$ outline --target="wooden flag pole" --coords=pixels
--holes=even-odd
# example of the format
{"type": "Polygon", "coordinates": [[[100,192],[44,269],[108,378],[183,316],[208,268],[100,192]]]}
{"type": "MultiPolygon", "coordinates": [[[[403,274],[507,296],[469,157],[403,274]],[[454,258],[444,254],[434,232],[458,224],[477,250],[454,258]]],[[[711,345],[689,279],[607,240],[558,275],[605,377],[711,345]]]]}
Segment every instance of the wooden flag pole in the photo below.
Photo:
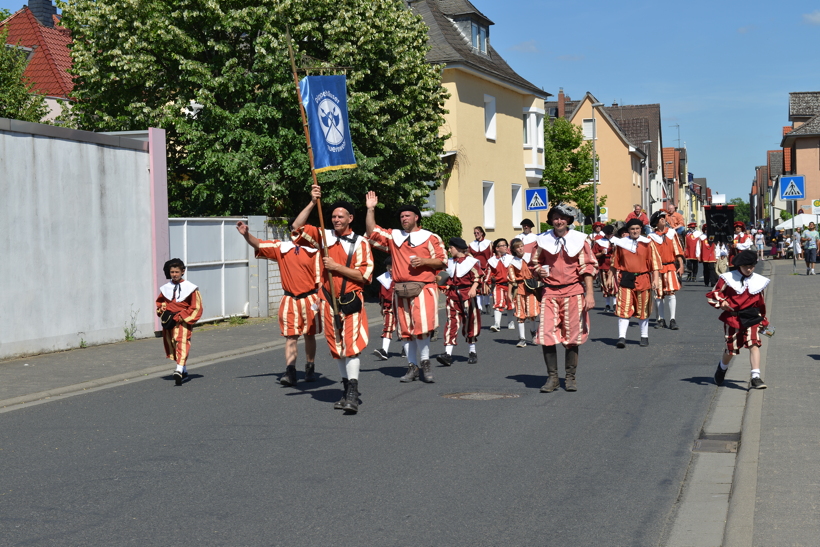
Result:
{"type": "MultiPolygon", "coordinates": [[[[302,100],[301,90],[297,74],[297,69],[294,55],[291,43],[291,37],[288,26],[286,26],[286,35],[289,55],[296,92],[306,140],[313,184],[318,186],[318,182],[315,169],[314,158],[311,142],[309,128],[306,114],[302,100]]],[[[341,323],[339,314],[335,288],[331,272],[326,268],[324,268],[329,281],[334,320],[336,330],[341,331],[341,323]]],[[[322,253],[324,257],[328,257],[326,234],[324,218],[322,209],[321,198],[317,198],[317,202],[320,225],[322,253]]]]}

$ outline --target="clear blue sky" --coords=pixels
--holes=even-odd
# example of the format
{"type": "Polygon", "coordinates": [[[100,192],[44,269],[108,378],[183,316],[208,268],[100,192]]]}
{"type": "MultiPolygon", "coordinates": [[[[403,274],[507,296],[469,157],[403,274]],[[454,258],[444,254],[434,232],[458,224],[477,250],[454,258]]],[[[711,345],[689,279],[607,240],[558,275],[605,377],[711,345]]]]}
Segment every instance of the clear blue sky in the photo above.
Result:
{"type": "MultiPolygon", "coordinates": [[[[476,7],[495,23],[490,32],[491,43],[519,74],[556,96],[560,86],[574,99],[589,91],[604,103],[639,104],[660,103],[664,146],[679,146],[676,124],[680,126],[680,145],[688,148],[691,172],[697,177],[706,177],[713,191],[747,199],[756,166],[766,164],[766,150],[779,148],[782,126],[788,125],[788,92],[820,90],[820,3],[799,0],[784,3],[756,0],[665,2],[635,0],[571,2],[535,0],[472,0],[476,7]]],[[[15,11],[23,6],[23,1],[0,0],[0,6],[15,11]]]]}

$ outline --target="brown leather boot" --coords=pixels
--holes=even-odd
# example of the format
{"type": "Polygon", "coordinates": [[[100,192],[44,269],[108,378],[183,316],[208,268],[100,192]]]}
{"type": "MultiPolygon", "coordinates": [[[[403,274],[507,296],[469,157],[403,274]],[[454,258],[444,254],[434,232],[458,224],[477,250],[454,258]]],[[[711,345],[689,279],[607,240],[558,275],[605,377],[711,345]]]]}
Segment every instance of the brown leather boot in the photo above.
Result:
{"type": "Polygon", "coordinates": [[[577,391],[577,385],[575,375],[578,362],[579,350],[579,346],[569,346],[566,348],[565,359],[565,388],[568,392],[573,391],[571,392],[577,391]]]}
{"type": "Polygon", "coordinates": [[[548,373],[548,381],[541,387],[540,391],[544,393],[549,393],[555,390],[559,385],[557,362],[557,351],[555,346],[542,346],[544,358],[548,373]]]}

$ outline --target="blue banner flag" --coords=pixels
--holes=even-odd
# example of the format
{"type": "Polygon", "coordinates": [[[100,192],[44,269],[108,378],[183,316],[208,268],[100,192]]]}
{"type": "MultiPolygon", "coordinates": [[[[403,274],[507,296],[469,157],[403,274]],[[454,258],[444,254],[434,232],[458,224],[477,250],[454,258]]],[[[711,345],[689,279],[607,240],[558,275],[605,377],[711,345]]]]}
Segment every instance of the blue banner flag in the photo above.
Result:
{"type": "Polygon", "coordinates": [[[319,172],[356,167],[349,127],[348,118],[345,76],[308,76],[300,81],[302,101],[307,115],[310,135],[314,156],[314,171],[319,172]]]}

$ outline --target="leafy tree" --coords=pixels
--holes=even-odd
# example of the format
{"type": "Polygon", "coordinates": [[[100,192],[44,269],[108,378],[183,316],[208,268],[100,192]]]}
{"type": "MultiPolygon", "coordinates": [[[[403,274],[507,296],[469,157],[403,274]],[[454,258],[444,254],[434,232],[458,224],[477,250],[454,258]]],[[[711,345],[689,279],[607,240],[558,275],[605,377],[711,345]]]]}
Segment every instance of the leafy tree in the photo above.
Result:
{"type": "Polygon", "coordinates": [[[794,216],[789,212],[785,210],[780,210],[780,211],[779,215],[781,220],[785,221],[790,219],[794,216]]]}
{"type": "MultiPolygon", "coordinates": [[[[25,52],[14,47],[5,47],[9,29],[5,28],[0,31],[0,117],[32,122],[39,122],[49,112],[44,97],[32,91],[32,85],[23,75],[27,64],[25,52]]],[[[0,20],[5,19],[6,15],[0,12],[0,20]]]]}
{"type": "Polygon", "coordinates": [[[289,25],[298,66],[329,67],[328,73],[340,72],[332,67],[346,67],[351,134],[359,168],[320,174],[325,203],[343,198],[360,204],[367,190],[375,190],[388,211],[401,201],[422,205],[430,190],[424,181],[439,181],[444,138],[439,133],[446,94],[441,85],[439,68],[426,63],[427,30],[421,18],[406,8],[402,0],[342,0],[338,3],[315,0],[156,0],[144,3],[138,0],[71,0],[63,10],[63,24],[72,31],[76,100],[71,113],[75,126],[95,130],[129,130],[159,127],[167,130],[170,211],[179,215],[267,214],[273,216],[292,216],[305,204],[311,179],[303,131],[287,49],[285,25],[289,25]]]}
{"type": "MultiPolygon", "coordinates": [[[[587,183],[593,178],[592,147],[591,141],[584,142],[582,129],[563,118],[558,118],[545,125],[545,148],[544,153],[545,165],[541,185],[547,186],[550,205],[566,202],[575,203],[586,217],[593,215],[593,186],[587,183]]],[[[598,194],[598,207],[606,205],[606,196],[598,194]]]]}
{"type": "Polygon", "coordinates": [[[422,227],[440,236],[446,248],[451,237],[461,237],[463,232],[463,225],[458,217],[441,212],[436,212],[429,217],[422,220],[422,227]]]}
{"type": "Polygon", "coordinates": [[[0,21],[2,21],[9,17],[12,13],[8,10],[4,8],[0,8],[0,21]]]}
{"type": "Polygon", "coordinates": [[[750,204],[741,198],[737,197],[730,200],[729,204],[734,206],[734,215],[735,221],[739,221],[748,224],[750,221],[751,215],[751,211],[750,204]]]}

